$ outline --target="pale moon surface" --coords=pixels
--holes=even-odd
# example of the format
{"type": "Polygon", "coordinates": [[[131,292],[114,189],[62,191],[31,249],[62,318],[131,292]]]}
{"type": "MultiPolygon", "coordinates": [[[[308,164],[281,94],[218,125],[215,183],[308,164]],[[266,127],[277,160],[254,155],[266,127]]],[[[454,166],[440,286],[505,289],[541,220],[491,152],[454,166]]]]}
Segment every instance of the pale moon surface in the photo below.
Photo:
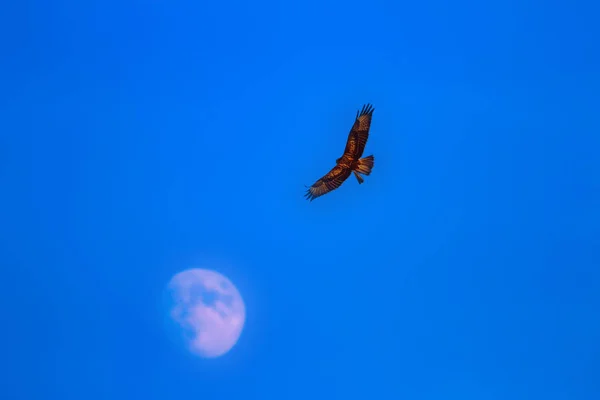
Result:
{"type": "Polygon", "coordinates": [[[180,327],[186,344],[191,352],[197,355],[208,358],[218,357],[228,352],[237,342],[241,334],[245,321],[245,306],[242,298],[237,289],[229,279],[215,271],[198,268],[185,270],[175,275],[170,281],[168,287],[171,296],[170,317],[180,327]]]}

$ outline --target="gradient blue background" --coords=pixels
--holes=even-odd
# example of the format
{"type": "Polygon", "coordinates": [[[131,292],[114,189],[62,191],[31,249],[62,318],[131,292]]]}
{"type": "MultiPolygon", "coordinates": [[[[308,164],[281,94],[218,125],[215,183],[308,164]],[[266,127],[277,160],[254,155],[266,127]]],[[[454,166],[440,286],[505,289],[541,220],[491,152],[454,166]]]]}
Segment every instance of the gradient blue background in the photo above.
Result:
{"type": "Polygon", "coordinates": [[[111,1],[24,1],[2,6],[0,82],[0,234],[2,307],[0,397],[4,399],[461,399],[600,399],[600,113],[599,5],[587,2],[519,1],[329,2],[111,1]],[[247,302],[247,323],[238,345],[224,357],[212,361],[195,358],[174,342],[165,328],[164,287],[173,274],[195,265],[217,269],[235,282],[247,302]],[[352,177],[340,189],[310,203],[303,198],[304,189],[329,170],[340,155],[356,111],[367,101],[376,107],[366,153],[376,155],[375,171],[360,187],[352,177]]]}

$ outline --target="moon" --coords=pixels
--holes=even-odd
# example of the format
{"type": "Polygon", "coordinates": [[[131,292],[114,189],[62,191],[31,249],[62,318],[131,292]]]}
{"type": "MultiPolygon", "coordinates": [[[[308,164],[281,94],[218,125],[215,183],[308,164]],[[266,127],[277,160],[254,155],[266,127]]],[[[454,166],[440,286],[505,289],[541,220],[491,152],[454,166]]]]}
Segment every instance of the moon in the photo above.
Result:
{"type": "Polygon", "coordinates": [[[169,313],[171,320],[175,322],[188,350],[194,354],[206,358],[215,358],[223,355],[232,349],[239,339],[245,322],[246,314],[244,302],[238,290],[228,278],[213,270],[194,268],[180,272],[173,276],[168,285],[170,309],[169,313]]]}

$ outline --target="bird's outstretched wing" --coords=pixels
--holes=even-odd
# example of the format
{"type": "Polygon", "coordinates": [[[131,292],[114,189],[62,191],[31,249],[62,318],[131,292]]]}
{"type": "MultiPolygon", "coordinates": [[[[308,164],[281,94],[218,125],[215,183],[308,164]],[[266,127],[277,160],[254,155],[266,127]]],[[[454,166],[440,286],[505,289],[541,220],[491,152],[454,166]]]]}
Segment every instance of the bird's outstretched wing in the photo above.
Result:
{"type": "Polygon", "coordinates": [[[371,104],[365,104],[360,112],[357,110],[357,115],[354,123],[348,136],[347,143],[344,151],[344,155],[347,155],[356,160],[361,157],[365,148],[367,140],[368,139],[372,116],[374,109],[371,104]]]}
{"type": "Polygon", "coordinates": [[[351,172],[349,168],[337,165],[334,168],[321,178],[314,183],[306,192],[305,197],[311,201],[318,197],[323,195],[340,187],[345,180],[350,176],[351,172]]]}

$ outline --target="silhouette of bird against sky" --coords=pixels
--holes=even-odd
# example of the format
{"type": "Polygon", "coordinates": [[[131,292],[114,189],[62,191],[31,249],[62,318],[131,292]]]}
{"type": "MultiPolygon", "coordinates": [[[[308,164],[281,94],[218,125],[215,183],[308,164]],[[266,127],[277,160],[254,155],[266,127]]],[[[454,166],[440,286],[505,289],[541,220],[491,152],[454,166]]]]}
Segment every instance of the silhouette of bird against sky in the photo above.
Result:
{"type": "Polygon", "coordinates": [[[311,201],[318,197],[330,192],[340,187],[345,180],[353,173],[361,185],[365,180],[361,175],[370,175],[371,171],[374,166],[374,155],[361,158],[364,151],[369,134],[372,116],[374,109],[371,104],[365,104],[360,112],[358,111],[353,125],[349,133],[345,149],[343,155],[336,160],[336,166],[325,175],[314,183],[306,192],[305,197],[311,201]]]}

